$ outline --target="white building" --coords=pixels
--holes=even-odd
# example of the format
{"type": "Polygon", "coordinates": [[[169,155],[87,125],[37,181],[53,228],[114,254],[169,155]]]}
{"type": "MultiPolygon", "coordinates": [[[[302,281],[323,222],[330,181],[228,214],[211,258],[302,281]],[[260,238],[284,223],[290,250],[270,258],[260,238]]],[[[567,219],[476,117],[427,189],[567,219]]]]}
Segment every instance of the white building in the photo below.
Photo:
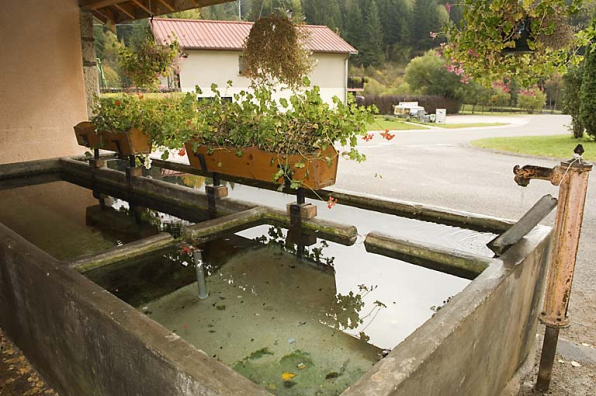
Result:
{"type": "MultiPolygon", "coordinates": [[[[242,90],[248,90],[251,82],[249,78],[242,75],[242,48],[252,26],[252,22],[196,20],[170,19],[154,18],[152,28],[157,41],[167,42],[169,36],[175,35],[188,58],[181,63],[179,78],[180,89],[185,92],[195,91],[195,86],[199,86],[203,92],[202,96],[212,96],[211,87],[213,82],[219,86],[222,96],[230,97],[242,90]],[[226,89],[227,83],[230,79],[233,83],[232,89],[226,89]]],[[[345,101],[347,95],[348,73],[348,61],[350,54],[357,54],[356,50],[326,26],[316,26],[308,25],[309,37],[306,43],[307,48],[312,51],[315,61],[315,65],[309,77],[313,86],[319,86],[324,100],[330,103],[334,95],[345,101]]],[[[276,96],[289,96],[290,92],[286,90],[276,96]]]]}

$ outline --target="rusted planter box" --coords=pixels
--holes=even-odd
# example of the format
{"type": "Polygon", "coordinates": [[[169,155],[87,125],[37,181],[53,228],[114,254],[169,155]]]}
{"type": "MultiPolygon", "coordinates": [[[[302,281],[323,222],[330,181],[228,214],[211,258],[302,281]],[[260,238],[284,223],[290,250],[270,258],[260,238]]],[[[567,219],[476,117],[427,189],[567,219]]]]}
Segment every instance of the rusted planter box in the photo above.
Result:
{"type": "Polygon", "coordinates": [[[274,181],[273,177],[281,166],[289,166],[292,173],[293,179],[302,181],[302,187],[314,189],[320,189],[335,184],[338,165],[338,152],[331,146],[325,151],[317,151],[304,156],[300,155],[283,156],[276,153],[269,152],[253,147],[242,149],[243,153],[241,157],[236,156],[237,149],[229,147],[215,148],[209,155],[209,148],[204,145],[198,146],[196,150],[192,150],[195,143],[188,141],[185,145],[191,167],[207,172],[214,172],[234,176],[270,182],[283,183],[282,178],[274,181]],[[296,163],[304,163],[304,168],[295,168],[296,163]],[[327,158],[331,158],[331,165],[328,164],[327,158]]]}
{"type": "Polygon", "coordinates": [[[151,153],[151,142],[148,136],[136,128],[132,128],[128,131],[124,132],[106,131],[96,131],[95,126],[90,122],[86,121],[78,124],[74,127],[75,134],[79,145],[95,149],[96,148],[115,152],[125,156],[147,154],[151,153]]]}

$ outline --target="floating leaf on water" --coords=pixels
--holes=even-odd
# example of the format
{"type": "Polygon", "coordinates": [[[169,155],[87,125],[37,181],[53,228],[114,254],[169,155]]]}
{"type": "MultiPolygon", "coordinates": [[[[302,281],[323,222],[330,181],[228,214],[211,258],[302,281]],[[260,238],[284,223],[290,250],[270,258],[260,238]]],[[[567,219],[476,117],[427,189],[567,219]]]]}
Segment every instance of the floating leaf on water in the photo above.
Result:
{"type": "Polygon", "coordinates": [[[289,372],[284,372],[281,377],[283,381],[288,381],[297,376],[296,375],[296,374],[289,372]]]}
{"type": "Polygon", "coordinates": [[[327,374],[325,378],[326,380],[335,379],[339,377],[339,373],[335,372],[331,372],[327,374]]]}

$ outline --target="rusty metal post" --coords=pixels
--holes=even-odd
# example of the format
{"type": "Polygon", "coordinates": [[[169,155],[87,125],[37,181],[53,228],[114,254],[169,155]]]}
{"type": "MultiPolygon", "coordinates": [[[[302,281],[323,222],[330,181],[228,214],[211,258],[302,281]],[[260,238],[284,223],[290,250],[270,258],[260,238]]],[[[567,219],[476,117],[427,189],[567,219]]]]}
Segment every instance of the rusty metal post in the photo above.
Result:
{"type": "Polygon", "coordinates": [[[561,169],[565,171],[559,190],[559,208],[556,215],[554,235],[551,251],[551,263],[548,278],[543,310],[539,320],[547,326],[536,387],[540,391],[545,392],[549,389],[557,342],[560,329],[569,326],[568,309],[582,224],[584,208],[588,185],[589,173],[592,169],[592,165],[576,159],[561,164],[561,169]]]}
{"type": "Polygon", "coordinates": [[[543,310],[538,319],[547,326],[543,347],[537,382],[535,388],[542,392],[546,392],[549,388],[559,332],[560,328],[569,327],[568,307],[569,303],[583,216],[588,184],[589,174],[593,165],[582,160],[583,148],[580,144],[575,150],[575,157],[552,169],[548,175],[544,172],[545,168],[531,167],[515,168],[516,182],[521,185],[527,185],[533,177],[531,169],[538,169],[535,173],[536,178],[550,180],[555,185],[559,186],[558,206],[556,215],[553,239],[551,246],[550,263],[543,310]]]}

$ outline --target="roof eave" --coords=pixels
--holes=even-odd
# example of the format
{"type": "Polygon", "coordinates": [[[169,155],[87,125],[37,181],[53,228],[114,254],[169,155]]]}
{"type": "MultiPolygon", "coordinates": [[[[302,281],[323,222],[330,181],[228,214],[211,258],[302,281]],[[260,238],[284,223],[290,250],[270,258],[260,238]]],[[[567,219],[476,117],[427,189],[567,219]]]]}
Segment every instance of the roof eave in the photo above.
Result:
{"type": "MultiPolygon", "coordinates": [[[[202,50],[209,51],[243,51],[243,48],[232,48],[210,47],[199,47],[185,46],[181,46],[181,50],[193,50],[198,51],[202,50]]],[[[316,54],[318,53],[331,54],[340,54],[357,55],[359,51],[330,51],[316,50],[318,51],[311,51],[316,54]]]]}

